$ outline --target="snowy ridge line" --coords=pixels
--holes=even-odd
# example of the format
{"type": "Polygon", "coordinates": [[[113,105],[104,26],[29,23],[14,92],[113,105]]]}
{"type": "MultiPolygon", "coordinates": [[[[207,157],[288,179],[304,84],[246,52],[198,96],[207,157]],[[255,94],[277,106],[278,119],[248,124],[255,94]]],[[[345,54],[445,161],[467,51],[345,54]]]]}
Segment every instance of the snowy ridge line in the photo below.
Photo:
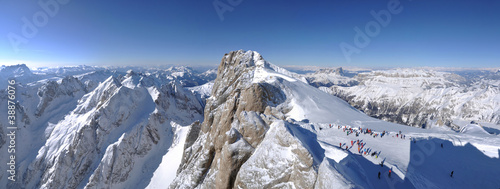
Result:
{"type": "MultiPolygon", "coordinates": [[[[191,77],[186,77],[193,74],[182,74],[180,70],[169,72],[142,73],[134,71],[126,72],[111,70],[82,69],[78,67],[50,71],[46,70],[31,71],[24,65],[17,66],[3,67],[0,73],[0,78],[15,74],[18,78],[19,110],[19,135],[20,140],[16,143],[21,146],[16,154],[19,161],[18,172],[22,178],[16,183],[8,182],[3,172],[0,175],[0,188],[34,188],[41,187],[60,188],[73,186],[77,188],[92,187],[123,187],[142,188],[147,186],[154,171],[161,162],[161,157],[166,154],[173,139],[169,124],[179,123],[186,126],[197,120],[202,120],[202,101],[184,86],[208,81],[214,74],[214,70],[191,77]],[[124,162],[134,165],[126,167],[120,165],[124,162]],[[121,175],[119,179],[109,175],[121,175]],[[153,107],[146,110],[139,107],[153,107]]],[[[0,141],[0,150],[4,151],[6,147],[0,141]]],[[[0,130],[0,138],[4,138],[4,132],[0,130]]],[[[0,153],[0,159],[4,159],[5,153],[0,153]]],[[[5,103],[4,99],[0,99],[0,104],[5,103]]],[[[6,167],[0,163],[0,169],[6,167]]],[[[5,124],[1,120],[0,125],[5,124]]]]}

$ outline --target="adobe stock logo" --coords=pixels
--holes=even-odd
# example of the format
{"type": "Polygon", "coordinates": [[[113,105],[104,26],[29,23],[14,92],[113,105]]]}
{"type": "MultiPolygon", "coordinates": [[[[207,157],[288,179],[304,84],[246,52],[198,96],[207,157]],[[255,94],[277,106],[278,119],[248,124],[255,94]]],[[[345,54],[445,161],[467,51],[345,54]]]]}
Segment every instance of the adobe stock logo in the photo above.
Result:
{"type": "Polygon", "coordinates": [[[347,62],[351,62],[351,57],[353,53],[359,54],[363,48],[366,48],[370,43],[372,38],[376,37],[380,34],[382,27],[387,27],[390,23],[393,15],[400,14],[403,10],[403,6],[399,5],[401,4],[399,0],[390,0],[387,5],[387,10],[381,10],[377,12],[373,10],[369,11],[374,20],[367,22],[364,27],[364,31],[358,27],[354,27],[355,35],[353,39],[353,45],[345,42],[340,42],[339,46],[347,62]]]}
{"type": "Polygon", "coordinates": [[[224,13],[228,11],[230,12],[234,11],[234,8],[239,5],[244,1],[242,0],[225,0],[228,2],[226,3],[221,0],[216,0],[212,3],[213,5],[215,10],[221,22],[224,21],[224,13]]]}
{"type": "Polygon", "coordinates": [[[35,12],[30,19],[26,17],[22,17],[21,20],[23,23],[20,33],[11,32],[6,35],[13,49],[16,53],[19,52],[19,46],[22,44],[28,44],[29,40],[35,37],[38,33],[39,29],[47,25],[49,21],[49,17],[55,17],[58,13],[60,9],[60,5],[64,5],[68,4],[71,0],[39,0],[38,4],[42,10],[35,12]]]}

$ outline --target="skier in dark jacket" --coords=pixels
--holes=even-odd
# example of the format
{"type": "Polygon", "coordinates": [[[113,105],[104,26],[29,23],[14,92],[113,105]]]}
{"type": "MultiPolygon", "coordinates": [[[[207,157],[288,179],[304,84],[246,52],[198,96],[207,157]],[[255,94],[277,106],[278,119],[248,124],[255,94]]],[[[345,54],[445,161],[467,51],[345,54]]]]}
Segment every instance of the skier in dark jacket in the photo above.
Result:
{"type": "Polygon", "coordinates": [[[453,176],[454,171],[452,171],[450,175],[450,177],[454,177],[453,176]]]}
{"type": "Polygon", "coordinates": [[[380,179],[381,173],[379,170],[378,175],[378,179],[380,179]]]}

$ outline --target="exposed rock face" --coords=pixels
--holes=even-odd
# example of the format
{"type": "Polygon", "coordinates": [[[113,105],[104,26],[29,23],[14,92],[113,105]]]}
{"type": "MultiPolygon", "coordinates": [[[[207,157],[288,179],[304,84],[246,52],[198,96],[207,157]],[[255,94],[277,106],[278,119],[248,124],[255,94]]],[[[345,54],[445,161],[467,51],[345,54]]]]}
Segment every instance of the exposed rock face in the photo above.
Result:
{"type": "Polygon", "coordinates": [[[41,87],[38,92],[38,96],[40,97],[40,101],[37,108],[35,115],[38,117],[42,115],[46,109],[50,102],[57,98],[65,98],[61,96],[75,97],[75,96],[79,97],[83,96],[83,94],[87,93],[86,86],[77,79],[71,76],[68,76],[61,80],[60,84],[55,81],[50,81],[41,87]]]}
{"type": "Polygon", "coordinates": [[[314,186],[316,171],[312,168],[313,160],[312,155],[301,145],[299,141],[290,134],[284,122],[277,122],[279,114],[283,118],[283,113],[278,111],[276,107],[285,101],[286,96],[278,87],[264,82],[256,84],[252,82],[257,61],[262,63],[263,59],[258,53],[250,51],[234,51],[224,56],[218,70],[218,75],[214,83],[212,95],[207,101],[205,109],[205,117],[198,137],[193,144],[185,149],[183,163],[179,168],[177,177],[170,186],[170,188],[237,188],[274,187],[294,187],[301,188],[314,186]],[[291,149],[292,156],[280,157],[270,160],[268,155],[276,154],[291,149]],[[254,173],[250,167],[259,167],[268,170],[264,172],[254,173]],[[253,155],[257,150],[259,155],[253,155]],[[269,180],[263,180],[266,176],[269,180]],[[275,151],[271,150],[277,147],[275,151]]]}
{"type": "Polygon", "coordinates": [[[201,132],[195,143],[190,147],[186,149],[186,153],[191,154],[186,161],[186,164],[182,164],[179,175],[184,175],[175,179],[170,188],[183,187],[187,188],[199,186],[206,188],[232,188],[240,166],[250,156],[254,149],[250,143],[243,138],[248,137],[258,141],[250,141],[257,145],[263,137],[258,135],[264,135],[269,126],[259,114],[263,113],[267,102],[255,95],[261,95],[265,90],[260,88],[259,84],[251,85],[252,73],[252,67],[255,66],[253,57],[246,57],[242,52],[232,52],[225,55],[218,70],[218,74],[212,90],[212,98],[208,98],[205,110],[205,120],[201,127],[201,132]],[[241,128],[242,133],[232,127],[233,122],[241,128]],[[245,130],[250,130],[249,125],[256,128],[251,129],[259,132],[245,132],[245,130]],[[254,126],[249,121],[260,123],[254,126]],[[248,119],[247,113],[253,115],[248,119]],[[260,94],[252,94],[256,92],[260,94]]]}
{"type": "Polygon", "coordinates": [[[237,176],[234,188],[313,188],[317,174],[313,167],[313,158],[307,149],[289,132],[285,122],[281,121],[277,121],[272,124],[261,145],[258,146],[254,153],[241,168],[237,176]],[[290,154],[286,156],[281,156],[281,154],[286,154],[290,154]]]}

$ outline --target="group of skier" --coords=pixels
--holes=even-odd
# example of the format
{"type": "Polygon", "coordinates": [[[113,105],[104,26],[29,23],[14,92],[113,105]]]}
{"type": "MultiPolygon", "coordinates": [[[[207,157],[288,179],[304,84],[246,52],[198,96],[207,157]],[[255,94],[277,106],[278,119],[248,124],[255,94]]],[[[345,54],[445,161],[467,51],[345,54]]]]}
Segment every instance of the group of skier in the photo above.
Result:
{"type": "Polygon", "coordinates": [[[358,153],[359,153],[362,155],[370,155],[373,157],[378,158],[378,157],[381,152],[382,151],[376,152],[375,150],[373,153],[371,148],[364,148],[366,144],[361,139],[361,142],[358,138],[358,140],[351,140],[350,143],[350,148],[348,143],[339,143],[339,147],[342,149],[345,149],[346,151],[353,147],[355,146],[353,145],[357,145],[358,149],[358,153]]]}
{"type": "Polygon", "coordinates": [[[400,132],[396,134],[396,138],[406,139],[405,135],[401,133],[403,132],[399,131],[400,132]]]}
{"type": "MultiPolygon", "coordinates": [[[[376,132],[371,129],[364,129],[360,127],[356,128],[353,129],[352,127],[348,126],[344,126],[338,125],[337,127],[339,130],[342,129],[342,131],[346,133],[347,136],[354,133],[357,137],[361,134],[368,134],[374,137],[375,138],[379,136],[382,138],[386,135],[387,135],[391,134],[385,130],[381,132],[376,132]]],[[[381,151],[374,151],[373,153],[371,148],[364,148],[366,144],[363,140],[356,139],[358,140],[351,140],[350,143],[350,148],[348,144],[349,143],[340,143],[339,145],[341,149],[345,149],[347,151],[351,148],[356,144],[358,148],[358,152],[362,155],[368,155],[375,156],[376,159],[380,155],[381,151]]],[[[401,139],[406,139],[406,137],[402,132],[401,130],[394,135],[393,136],[393,137],[401,139]]],[[[418,142],[413,138],[409,136],[409,140],[414,143],[418,142]]],[[[391,177],[392,171],[392,167],[388,172],[388,176],[391,177]]],[[[379,180],[381,176],[381,172],[379,170],[378,174],[378,178],[379,180]]],[[[382,168],[384,163],[384,161],[383,160],[380,164],[382,168]]],[[[453,177],[453,170],[450,175],[450,177],[453,177]]],[[[333,128],[332,124],[331,123],[328,127],[333,128]]],[[[441,144],[441,148],[443,148],[443,144],[441,144]]]]}
{"type": "MultiPolygon", "coordinates": [[[[382,138],[386,135],[387,135],[391,134],[385,130],[381,132],[376,132],[373,130],[368,128],[364,129],[360,127],[352,129],[354,128],[347,126],[342,126],[338,125],[336,129],[342,129],[342,131],[346,133],[347,136],[354,133],[357,137],[361,134],[368,134],[374,137],[375,138],[379,136],[382,138]]],[[[356,145],[357,145],[358,149],[358,153],[362,155],[370,155],[375,157],[376,159],[380,155],[381,151],[374,151],[373,153],[371,148],[365,148],[366,143],[362,140],[356,139],[358,140],[351,140],[350,143],[350,148],[348,143],[339,143],[340,148],[343,149],[348,150],[356,145]]],[[[394,135],[392,136],[394,137],[402,139],[406,139],[406,136],[400,131],[394,135]]],[[[388,176],[391,177],[392,171],[392,167],[390,170],[389,168],[388,176]]],[[[379,170],[378,175],[378,179],[380,179],[381,173],[379,170]]],[[[383,167],[383,161],[379,164],[383,167]]],[[[330,128],[334,127],[330,123],[330,128]]],[[[411,141],[411,136],[410,139],[411,141]]]]}
{"type": "MultiPolygon", "coordinates": [[[[368,128],[364,129],[365,128],[358,127],[353,128],[349,126],[345,126],[337,125],[337,128],[340,130],[342,127],[342,131],[346,133],[347,136],[354,133],[356,136],[357,137],[361,134],[368,134],[374,138],[378,137],[379,135],[382,139],[385,135],[391,134],[385,130],[381,132],[376,132],[373,130],[368,128]]],[[[394,137],[402,139],[406,139],[406,136],[401,132],[403,131],[399,131],[399,132],[392,136],[394,137]]],[[[331,128],[333,127],[331,123],[329,126],[331,128]]]]}

